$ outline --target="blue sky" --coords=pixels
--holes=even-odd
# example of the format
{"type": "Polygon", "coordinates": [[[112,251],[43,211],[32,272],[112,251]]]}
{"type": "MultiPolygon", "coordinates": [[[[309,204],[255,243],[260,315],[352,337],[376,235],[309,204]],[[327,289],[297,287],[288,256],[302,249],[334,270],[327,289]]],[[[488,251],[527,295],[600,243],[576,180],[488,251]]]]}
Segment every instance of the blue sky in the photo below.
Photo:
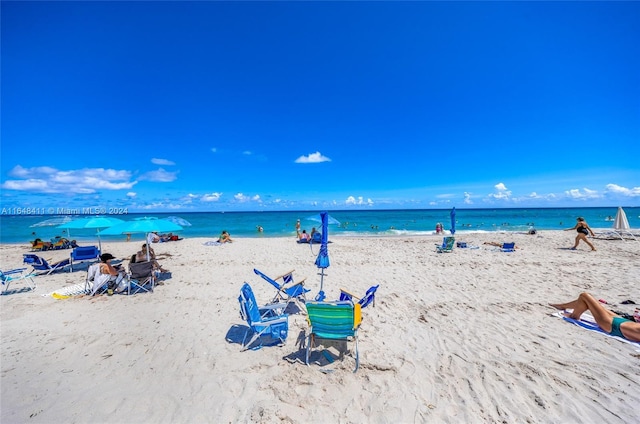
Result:
{"type": "Polygon", "coordinates": [[[3,208],[128,207],[130,211],[194,211],[423,208],[468,207],[640,206],[640,2],[5,2],[1,4],[1,199],[3,208]]]}

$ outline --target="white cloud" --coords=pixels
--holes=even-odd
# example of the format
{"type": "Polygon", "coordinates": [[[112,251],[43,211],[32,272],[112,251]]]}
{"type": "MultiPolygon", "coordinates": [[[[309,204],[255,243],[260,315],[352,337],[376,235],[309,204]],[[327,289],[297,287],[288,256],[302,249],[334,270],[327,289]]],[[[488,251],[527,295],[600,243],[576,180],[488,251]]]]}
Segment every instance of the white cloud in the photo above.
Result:
{"type": "Polygon", "coordinates": [[[585,188],[581,192],[580,189],[573,189],[565,191],[565,195],[573,199],[580,200],[592,199],[600,197],[596,191],[585,188]]]}
{"type": "Polygon", "coordinates": [[[354,196],[350,196],[345,200],[345,204],[350,205],[365,205],[372,206],[374,202],[369,197],[365,202],[364,197],[360,196],[356,199],[354,196]]]}
{"type": "Polygon", "coordinates": [[[207,194],[203,195],[200,200],[203,202],[214,202],[219,200],[222,195],[222,193],[221,193],[213,192],[215,193],[207,194]]]}
{"type": "Polygon", "coordinates": [[[174,172],[165,171],[162,167],[157,170],[148,172],[144,174],[140,177],[140,180],[146,180],[154,182],[171,182],[176,180],[178,171],[174,172]]]}
{"type": "Polygon", "coordinates": [[[261,199],[259,195],[249,196],[247,196],[242,193],[236,193],[238,194],[234,195],[234,199],[238,201],[239,202],[248,202],[250,201],[261,202],[261,199]]]}
{"type": "Polygon", "coordinates": [[[606,186],[607,192],[618,194],[629,197],[636,197],[640,196],[640,187],[635,187],[631,189],[614,184],[607,184],[606,186]]]}
{"type": "Polygon", "coordinates": [[[125,195],[130,198],[135,198],[137,195],[137,193],[133,192],[129,192],[125,195]]]}
{"type": "Polygon", "coordinates": [[[152,158],[151,161],[153,164],[160,165],[171,166],[176,164],[170,160],[157,158],[152,158]]]}
{"type": "Polygon", "coordinates": [[[500,200],[510,200],[510,199],[512,192],[508,190],[504,183],[499,183],[494,186],[494,187],[497,191],[497,193],[492,193],[487,196],[490,198],[492,198],[500,200]]]}
{"type": "Polygon", "coordinates": [[[8,175],[22,179],[8,180],[1,185],[2,189],[47,193],[64,193],[87,194],[94,193],[98,190],[122,190],[131,189],[137,182],[131,180],[131,171],[97,168],[87,168],[78,170],[64,171],[49,167],[24,168],[18,165],[10,171],[8,175]]]}
{"type": "Polygon", "coordinates": [[[467,204],[473,204],[473,202],[471,198],[471,194],[467,192],[464,192],[464,203],[467,204]]]}
{"type": "Polygon", "coordinates": [[[9,172],[9,176],[20,178],[28,178],[32,176],[38,175],[42,176],[43,175],[55,174],[54,173],[58,172],[57,169],[49,167],[36,167],[27,169],[20,166],[21,165],[17,165],[9,172]]]}
{"type": "Polygon", "coordinates": [[[295,163],[316,163],[327,162],[331,161],[331,159],[322,155],[318,150],[317,152],[309,154],[308,156],[301,156],[295,160],[295,163]]]}

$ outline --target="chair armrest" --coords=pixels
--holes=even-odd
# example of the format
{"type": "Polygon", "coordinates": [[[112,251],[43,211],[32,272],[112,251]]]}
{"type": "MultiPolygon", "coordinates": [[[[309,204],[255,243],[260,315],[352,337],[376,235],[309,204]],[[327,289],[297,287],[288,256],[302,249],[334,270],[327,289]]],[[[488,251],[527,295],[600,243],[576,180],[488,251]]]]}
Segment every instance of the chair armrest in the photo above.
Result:
{"type": "Polygon", "coordinates": [[[305,278],[297,282],[294,282],[289,285],[290,286],[285,286],[283,285],[280,290],[280,291],[284,291],[298,285],[303,285],[307,278],[305,276],[305,278]]]}
{"type": "Polygon", "coordinates": [[[340,289],[341,293],[343,293],[347,295],[352,298],[359,299],[360,299],[360,298],[351,293],[346,290],[342,289],[340,289]]]}
{"type": "Polygon", "coordinates": [[[273,303],[275,304],[270,304],[257,307],[261,310],[265,309],[269,310],[274,309],[285,308],[289,305],[286,303],[273,303]]]}
{"type": "Polygon", "coordinates": [[[277,280],[282,278],[293,273],[296,270],[294,269],[281,275],[274,278],[272,279],[276,281],[277,281],[277,280]]]}
{"type": "Polygon", "coordinates": [[[18,268],[20,269],[15,269],[7,271],[2,272],[6,275],[12,274],[21,273],[27,269],[28,268],[18,268]]]}

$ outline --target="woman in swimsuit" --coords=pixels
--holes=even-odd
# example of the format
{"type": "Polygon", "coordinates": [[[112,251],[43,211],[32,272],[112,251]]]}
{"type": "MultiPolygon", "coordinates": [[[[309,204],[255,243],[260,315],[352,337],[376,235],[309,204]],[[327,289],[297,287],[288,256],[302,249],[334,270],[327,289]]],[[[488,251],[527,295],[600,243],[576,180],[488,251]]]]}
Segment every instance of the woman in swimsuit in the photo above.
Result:
{"type": "Polygon", "coordinates": [[[593,238],[595,235],[587,223],[582,217],[578,217],[576,225],[573,227],[565,230],[565,231],[576,230],[578,234],[577,234],[574,245],[570,250],[576,250],[578,245],[581,240],[585,242],[586,244],[590,246],[592,251],[595,251],[596,249],[592,243],[587,239],[587,235],[590,233],[593,238]]]}
{"type": "Polygon", "coordinates": [[[549,305],[560,310],[573,309],[573,312],[564,314],[569,318],[578,320],[585,311],[589,310],[600,328],[611,335],[621,337],[631,341],[640,341],[640,322],[635,322],[621,317],[605,308],[590,294],[585,292],[580,294],[577,299],[566,303],[549,305]]]}

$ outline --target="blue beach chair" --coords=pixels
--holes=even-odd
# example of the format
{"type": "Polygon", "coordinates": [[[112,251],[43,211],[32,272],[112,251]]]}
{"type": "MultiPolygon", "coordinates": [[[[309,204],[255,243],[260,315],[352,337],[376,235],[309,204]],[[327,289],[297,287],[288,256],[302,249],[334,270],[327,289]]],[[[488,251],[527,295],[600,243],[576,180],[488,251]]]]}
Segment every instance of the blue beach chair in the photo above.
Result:
{"type": "MultiPolygon", "coordinates": [[[[16,282],[24,282],[28,285],[31,290],[36,290],[36,284],[33,278],[34,274],[29,273],[25,273],[27,268],[20,268],[7,271],[0,271],[0,279],[2,286],[2,295],[8,294],[11,283],[16,282]]],[[[23,291],[21,290],[16,290],[16,292],[23,291]]]]}
{"type": "Polygon", "coordinates": [[[343,289],[342,288],[339,300],[342,301],[353,301],[354,297],[363,309],[371,303],[375,308],[375,294],[379,286],[380,285],[376,285],[369,288],[363,297],[359,298],[343,289]]]}
{"type": "Polygon", "coordinates": [[[260,344],[252,349],[255,350],[262,348],[262,336],[269,336],[273,339],[279,340],[281,344],[284,344],[288,334],[288,315],[283,312],[287,305],[286,303],[258,306],[251,288],[248,283],[243,283],[238,300],[240,305],[240,314],[242,319],[246,321],[249,327],[245,333],[242,342],[243,351],[249,349],[255,341],[260,340],[260,344]],[[246,342],[247,336],[251,331],[252,337],[246,342]]]}
{"type": "Polygon", "coordinates": [[[77,247],[73,249],[70,255],[70,271],[72,271],[74,264],[90,261],[92,262],[99,259],[101,253],[97,246],[84,246],[82,247],[77,247]]]}
{"type": "Polygon", "coordinates": [[[52,264],[49,264],[47,260],[38,256],[34,254],[23,254],[23,263],[26,264],[31,265],[34,271],[43,271],[39,273],[48,275],[56,271],[61,270],[69,266],[71,262],[69,258],[63,260],[52,264]]]}
{"type": "Polygon", "coordinates": [[[294,270],[273,279],[256,269],[254,269],[254,273],[258,275],[275,287],[277,291],[271,303],[286,302],[287,304],[291,302],[297,302],[300,310],[303,310],[300,303],[304,303],[306,300],[306,294],[311,290],[305,288],[304,285],[306,278],[294,283],[293,274],[294,270]],[[280,284],[276,281],[280,279],[284,280],[282,284],[280,284]],[[290,284],[288,288],[286,284],[290,284]]]}

